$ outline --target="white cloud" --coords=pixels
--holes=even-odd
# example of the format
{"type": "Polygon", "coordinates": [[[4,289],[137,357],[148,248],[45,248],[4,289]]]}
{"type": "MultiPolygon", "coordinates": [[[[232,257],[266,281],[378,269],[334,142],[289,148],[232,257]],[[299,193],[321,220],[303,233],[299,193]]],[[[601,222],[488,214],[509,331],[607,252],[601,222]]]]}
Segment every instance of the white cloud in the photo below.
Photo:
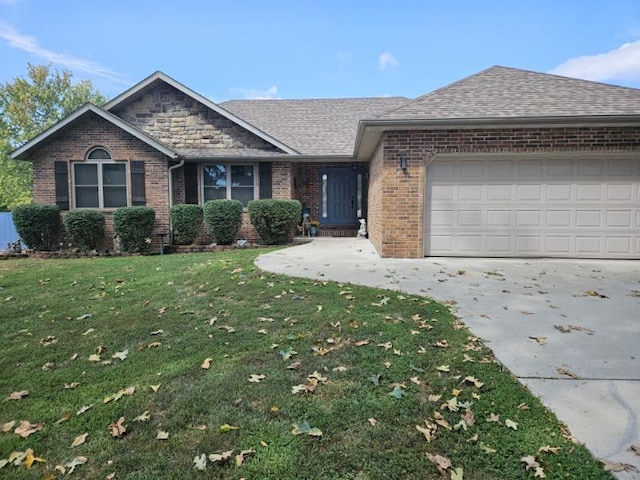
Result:
{"type": "Polygon", "coordinates": [[[230,93],[241,96],[245,99],[277,99],[281,98],[277,96],[278,87],[274,85],[265,90],[252,89],[238,88],[231,88],[230,93]]]}
{"type": "MultiPolygon", "coordinates": [[[[74,71],[79,71],[90,74],[94,76],[106,79],[116,83],[126,85],[130,83],[123,78],[116,72],[93,61],[79,58],[66,54],[52,51],[40,46],[36,38],[19,32],[6,23],[0,22],[0,39],[5,40],[8,45],[12,47],[26,52],[52,63],[74,71]]],[[[8,0],[0,0],[6,3],[8,0]]]]}
{"type": "Polygon", "coordinates": [[[394,55],[389,52],[384,52],[379,55],[379,69],[382,70],[391,69],[398,66],[398,61],[394,55]]]}
{"type": "Polygon", "coordinates": [[[582,56],[570,59],[550,71],[550,73],[589,80],[597,81],[616,80],[640,81],[640,40],[633,42],[624,44],[619,48],[600,54],[582,56]]]}

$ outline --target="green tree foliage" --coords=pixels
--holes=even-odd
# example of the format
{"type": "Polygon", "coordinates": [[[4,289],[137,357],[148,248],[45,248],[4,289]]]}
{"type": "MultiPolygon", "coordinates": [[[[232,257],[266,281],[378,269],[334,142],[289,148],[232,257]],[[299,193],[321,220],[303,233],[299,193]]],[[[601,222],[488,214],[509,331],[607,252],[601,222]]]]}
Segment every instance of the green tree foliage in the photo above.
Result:
{"type": "Polygon", "coordinates": [[[28,64],[26,77],[17,77],[13,81],[0,84],[0,210],[11,209],[17,205],[32,201],[31,185],[32,181],[31,163],[12,160],[9,156],[12,151],[33,138],[87,102],[101,105],[106,101],[105,97],[97,91],[89,80],[73,81],[73,74],[66,70],[61,72],[49,65],[34,65],[28,64]]]}

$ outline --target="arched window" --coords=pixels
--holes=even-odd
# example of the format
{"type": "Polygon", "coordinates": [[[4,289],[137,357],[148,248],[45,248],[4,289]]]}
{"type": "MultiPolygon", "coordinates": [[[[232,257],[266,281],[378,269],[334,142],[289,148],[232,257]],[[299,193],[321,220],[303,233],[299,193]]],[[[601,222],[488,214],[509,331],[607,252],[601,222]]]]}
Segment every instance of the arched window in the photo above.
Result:
{"type": "Polygon", "coordinates": [[[96,147],[88,152],[85,161],[73,163],[74,181],[74,196],[76,208],[97,208],[106,209],[127,206],[127,179],[126,162],[113,162],[110,153],[102,147],[96,147]]]}

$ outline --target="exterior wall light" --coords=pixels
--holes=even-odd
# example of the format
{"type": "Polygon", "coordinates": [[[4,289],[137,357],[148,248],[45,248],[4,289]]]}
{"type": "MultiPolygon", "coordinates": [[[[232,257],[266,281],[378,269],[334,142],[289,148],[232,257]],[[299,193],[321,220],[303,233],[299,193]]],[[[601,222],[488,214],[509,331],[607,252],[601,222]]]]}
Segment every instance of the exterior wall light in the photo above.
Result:
{"type": "Polygon", "coordinates": [[[405,154],[401,154],[399,159],[400,167],[405,173],[408,167],[408,156],[405,154]]]}

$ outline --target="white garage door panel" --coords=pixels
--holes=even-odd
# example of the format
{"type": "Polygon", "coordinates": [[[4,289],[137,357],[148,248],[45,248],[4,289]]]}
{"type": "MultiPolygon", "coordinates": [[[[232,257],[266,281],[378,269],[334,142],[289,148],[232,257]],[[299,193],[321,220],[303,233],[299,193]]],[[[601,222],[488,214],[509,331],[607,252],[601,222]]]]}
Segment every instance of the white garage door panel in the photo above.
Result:
{"type": "Polygon", "coordinates": [[[521,159],[478,158],[458,161],[437,160],[428,167],[425,213],[425,256],[548,256],[588,258],[640,258],[640,159],[617,158],[609,159],[521,159]]]}

